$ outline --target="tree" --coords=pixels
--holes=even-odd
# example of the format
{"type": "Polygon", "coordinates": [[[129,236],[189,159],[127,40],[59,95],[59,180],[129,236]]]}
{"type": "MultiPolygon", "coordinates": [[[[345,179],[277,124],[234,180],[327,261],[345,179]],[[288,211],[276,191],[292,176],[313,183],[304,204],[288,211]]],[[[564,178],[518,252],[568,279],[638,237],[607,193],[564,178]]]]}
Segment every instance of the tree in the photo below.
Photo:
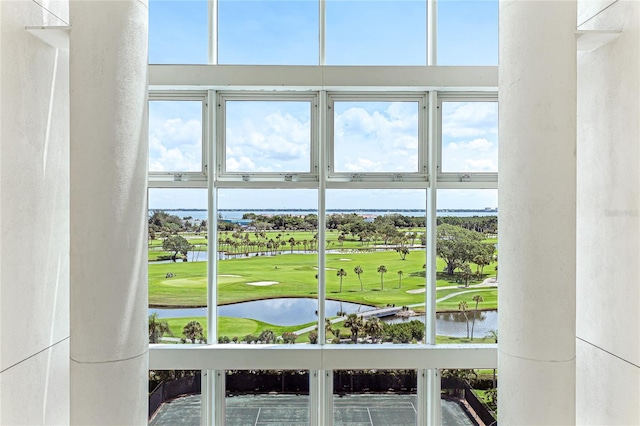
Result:
{"type": "Polygon", "coordinates": [[[468,316],[466,312],[468,308],[468,305],[466,301],[461,301],[460,303],[459,301],[458,309],[463,312],[466,321],[467,335],[466,337],[468,338],[470,337],[468,316]]]}
{"type": "Polygon", "coordinates": [[[156,312],[149,316],[148,323],[149,339],[149,343],[158,343],[161,339],[165,333],[172,335],[169,327],[167,321],[160,321],[156,312]]]}
{"type": "Polygon", "coordinates": [[[358,277],[361,287],[361,291],[363,291],[363,286],[361,278],[361,274],[364,272],[362,267],[359,265],[354,268],[354,272],[358,277]]]}
{"type": "Polygon", "coordinates": [[[368,319],[364,325],[364,329],[367,334],[371,337],[373,343],[376,343],[378,339],[383,333],[383,326],[378,317],[373,317],[368,319]]]}
{"type": "Polygon", "coordinates": [[[175,263],[177,254],[181,253],[186,256],[188,252],[193,246],[183,237],[178,235],[173,235],[166,238],[163,242],[163,250],[168,251],[173,253],[171,258],[175,263]]]}
{"type": "Polygon", "coordinates": [[[476,302],[475,308],[473,316],[473,319],[471,331],[471,340],[473,340],[473,338],[475,323],[478,312],[478,307],[479,303],[484,301],[483,297],[481,295],[477,294],[473,296],[472,300],[476,302]]]}
{"type": "Polygon", "coordinates": [[[461,277],[463,280],[465,288],[469,286],[470,279],[473,277],[473,273],[470,267],[467,263],[465,263],[461,265],[460,264],[459,268],[461,271],[461,277]]]}
{"type": "Polygon", "coordinates": [[[269,329],[265,329],[267,330],[262,331],[258,338],[259,341],[267,344],[276,342],[276,337],[275,333],[271,330],[269,329]]]}
{"type": "Polygon", "coordinates": [[[336,275],[340,277],[340,289],[339,291],[341,294],[342,288],[343,277],[347,275],[346,271],[342,268],[341,268],[337,271],[336,275]]]}
{"type": "Polygon", "coordinates": [[[383,274],[387,272],[387,268],[383,265],[381,265],[377,268],[377,272],[380,273],[381,279],[381,287],[382,291],[384,289],[383,280],[383,274]]]}
{"type": "Polygon", "coordinates": [[[186,342],[188,340],[195,344],[197,339],[200,343],[204,343],[205,339],[202,326],[199,322],[195,321],[191,321],[183,327],[183,332],[184,338],[182,339],[186,342]]]}
{"type": "Polygon", "coordinates": [[[310,344],[317,344],[318,334],[316,330],[313,330],[309,332],[309,340],[310,344]]]}
{"type": "Polygon", "coordinates": [[[396,252],[398,252],[401,258],[401,260],[405,260],[406,259],[406,255],[410,253],[410,250],[405,246],[400,247],[396,248],[396,252]]]}
{"type": "Polygon", "coordinates": [[[472,262],[474,257],[483,249],[482,239],[483,235],[477,232],[468,230],[454,225],[446,224],[442,224],[437,227],[436,254],[440,257],[447,263],[446,271],[448,275],[453,275],[457,266],[463,263],[472,262]]]}
{"type": "Polygon", "coordinates": [[[354,313],[348,315],[344,322],[344,327],[349,328],[351,332],[351,336],[352,342],[357,343],[358,335],[363,328],[364,325],[361,317],[354,313]]]}
{"type": "Polygon", "coordinates": [[[285,344],[294,344],[298,336],[295,333],[291,332],[284,332],[282,336],[282,338],[285,344]]]}

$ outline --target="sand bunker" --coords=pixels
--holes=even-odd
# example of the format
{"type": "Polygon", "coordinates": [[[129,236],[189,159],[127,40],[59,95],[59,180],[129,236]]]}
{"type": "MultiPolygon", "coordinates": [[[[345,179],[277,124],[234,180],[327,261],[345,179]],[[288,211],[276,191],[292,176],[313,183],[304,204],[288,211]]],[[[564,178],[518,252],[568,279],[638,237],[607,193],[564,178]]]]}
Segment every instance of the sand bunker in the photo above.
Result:
{"type": "MultiPolygon", "coordinates": [[[[326,267],[325,270],[336,270],[338,269],[334,268],[326,267]]],[[[318,268],[314,266],[313,269],[317,270],[318,268]]]]}
{"type": "Polygon", "coordinates": [[[415,289],[411,290],[407,290],[406,293],[413,294],[417,294],[426,292],[425,291],[425,289],[415,289]]]}
{"type": "Polygon", "coordinates": [[[341,258],[337,260],[341,261],[350,261],[353,259],[341,258]]]}
{"type": "Polygon", "coordinates": [[[226,274],[220,274],[217,276],[222,277],[231,277],[238,278],[242,277],[240,275],[226,274]]]}
{"type": "Polygon", "coordinates": [[[269,286],[274,285],[279,283],[276,281],[259,281],[257,282],[250,282],[246,283],[247,285],[258,286],[269,286]]]}

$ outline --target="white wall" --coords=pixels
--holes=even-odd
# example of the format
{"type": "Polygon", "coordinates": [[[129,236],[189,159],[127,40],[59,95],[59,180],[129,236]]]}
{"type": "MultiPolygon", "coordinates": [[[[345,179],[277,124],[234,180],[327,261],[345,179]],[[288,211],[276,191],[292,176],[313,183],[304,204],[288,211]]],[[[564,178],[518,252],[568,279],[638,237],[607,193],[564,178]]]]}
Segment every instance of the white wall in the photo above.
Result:
{"type": "Polygon", "coordinates": [[[640,135],[640,2],[632,0],[580,1],[579,30],[622,30],[621,35],[614,41],[596,50],[578,55],[578,107],[577,158],[578,166],[577,213],[577,308],[576,415],[578,424],[640,424],[640,135]]]}
{"type": "Polygon", "coordinates": [[[63,1],[4,1],[0,2],[0,62],[0,105],[2,118],[0,134],[0,200],[1,205],[0,230],[0,424],[67,424],[69,420],[69,115],[68,53],[50,47],[26,31],[23,27],[34,25],[61,25],[68,17],[67,4],[63,1]]]}

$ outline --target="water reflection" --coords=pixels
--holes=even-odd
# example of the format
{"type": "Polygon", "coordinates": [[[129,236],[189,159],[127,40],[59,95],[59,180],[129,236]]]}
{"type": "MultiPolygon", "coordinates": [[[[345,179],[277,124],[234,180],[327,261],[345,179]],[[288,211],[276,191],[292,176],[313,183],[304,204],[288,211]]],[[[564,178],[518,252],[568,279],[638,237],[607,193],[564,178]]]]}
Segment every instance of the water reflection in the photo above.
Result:
{"type": "MultiPolygon", "coordinates": [[[[304,298],[276,298],[218,306],[218,316],[241,318],[249,318],[276,325],[298,325],[316,321],[318,305],[316,299],[304,298]]],[[[339,312],[352,313],[363,312],[374,309],[370,306],[347,302],[327,300],[325,304],[326,317],[336,316],[339,312]]],[[[150,308],[149,313],[157,312],[160,318],[168,318],[200,316],[206,316],[206,308],[166,309],[150,308]]]]}

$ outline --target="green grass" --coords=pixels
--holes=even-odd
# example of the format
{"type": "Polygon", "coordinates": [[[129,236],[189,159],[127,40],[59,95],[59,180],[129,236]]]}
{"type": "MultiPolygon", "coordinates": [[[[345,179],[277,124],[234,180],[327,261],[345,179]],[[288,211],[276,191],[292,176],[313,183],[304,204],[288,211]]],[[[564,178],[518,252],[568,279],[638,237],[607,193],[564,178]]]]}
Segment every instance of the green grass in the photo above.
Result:
{"type": "MultiPolygon", "coordinates": [[[[218,337],[227,336],[230,338],[237,336],[240,340],[245,336],[251,334],[257,336],[263,331],[269,329],[273,331],[276,335],[280,336],[285,332],[291,332],[314,325],[313,323],[291,326],[279,326],[251,319],[242,318],[218,317],[218,337]]],[[[205,317],[187,317],[185,318],[171,318],[165,319],[167,322],[174,337],[178,338],[182,337],[182,329],[189,321],[198,321],[203,327],[205,335],[207,335],[207,325],[205,317]]],[[[436,344],[490,343],[494,343],[493,340],[483,337],[476,337],[472,340],[470,339],[445,336],[436,336],[436,344]]],[[[340,328],[342,338],[347,338],[351,335],[349,330],[336,324],[333,328],[340,328]]],[[[305,343],[309,341],[307,332],[298,336],[296,343],[305,343]]],[[[486,374],[490,375],[493,370],[486,370],[486,374]]],[[[333,338],[333,334],[328,333],[328,338],[333,338]]]]}
{"type": "MultiPolygon", "coordinates": [[[[326,254],[326,295],[328,299],[339,300],[382,307],[390,303],[398,306],[424,303],[424,293],[408,293],[407,291],[424,289],[424,252],[411,252],[404,261],[393,251],[382,252],[326,254]],[[360,291],[360,284],[353,270],[359,264],[365,272],[361,275],[364,290],[360,291]],[[383,275],[385,289],[381,289],[381,278],[376,268],[384,263],[388,272],[383,275]],[[340,281],[336,273],[342,267],[348,274],[343,279],[342,292],[338,291],[340,281]],[[402,288],[398,288],[399,282],[398,270],[403,270],[402,288]]],[[[289,254],[274,256],[252,256],[218,261],[218,300],[220,304],[281,297],[317,297],[317,254],[289,254]],[[257,281],[278,281],[275,286],[254,286],[246,284],[257,281]]],[[[206,262],[177,262],[161,264],[149,263],[149,303],[154,306],[204,306],[206,302],[206,262]],[[173,277],[167,278],[167,273],[172,273],[173,277]]],[[[453,292],[463,291],[453,278],[439,272],[437,287],[456,287],[437,291],[438,298],[453,292]]],[[[471,305],[473,292],[445,301],[438,305],[439,310],[456,310],[459,300],[465,300],[471,305]]],[[[495,308],[497,303],[496,290],[478,292],[485,300],[479,308],[488,309],[495,308]]],[[[444,267],[444,262],[438,258],[438,268],[444,267]]],[[[484,271],[491,271],[491,266],[484,271]]]]}
{"type": "MultiPolygon", "coordinates": [[[[285,332],[292,332],[316,324],[312,323],[292,326],[281,326],[270,324],[257,320],[242,318],[218,317],[218,337],[225,336],[232,338],[235,336],[240,340],[247,335],[253,335],[257,336],[263,331],[268,329],[273,331],[276,335],[280,336],[285,332]]],[[[182,331],[184,326],[191,321],[198,321],[203,327],[205,335],[207,335],[207,324],[206,317],[187,317],[185,318],[172,318],[164,319],[168,324],[173,336],[178,338],[182,337],[182,331]]],[[[308,342],[308,333],[304,333],[297,338],[296,343],[301,343],[308,342]]]]}

